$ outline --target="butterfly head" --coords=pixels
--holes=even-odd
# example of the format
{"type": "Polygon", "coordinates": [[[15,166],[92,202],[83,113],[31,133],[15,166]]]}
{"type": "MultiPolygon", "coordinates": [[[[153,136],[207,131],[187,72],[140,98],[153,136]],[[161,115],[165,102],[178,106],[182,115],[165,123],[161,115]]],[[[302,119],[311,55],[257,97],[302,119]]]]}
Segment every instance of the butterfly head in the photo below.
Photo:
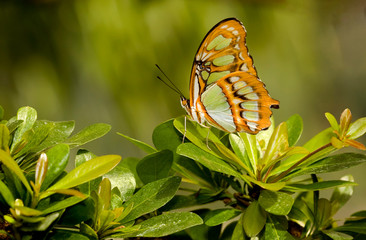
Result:
{"type": "Polygon", "coordinates": [[[187,99],[183,96],[180,97],[181,106],[185,109],[187,113],[191,116],[191,110],[190,106],[189,99],[187,99]]]}

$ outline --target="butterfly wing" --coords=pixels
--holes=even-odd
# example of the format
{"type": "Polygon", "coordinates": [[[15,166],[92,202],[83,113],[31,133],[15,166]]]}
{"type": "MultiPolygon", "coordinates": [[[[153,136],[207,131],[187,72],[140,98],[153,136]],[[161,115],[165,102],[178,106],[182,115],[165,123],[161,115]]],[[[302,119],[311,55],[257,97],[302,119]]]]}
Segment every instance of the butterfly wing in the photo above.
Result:
{"type": "Polygon", "coordinates": [[[262,130],[266,129],[271,125],[270,118],[272,114],[270,108],[274,106],[278,106],[279,102],[270,97],[264,85],[257,77],[245,72],[235,72],[227,75],[208,87],[202,94],[200,103],[206,112],[205,119],[212,125],[228,132],[240,132],[244,131],[253,134],[255,134],[262,130]]]}
{"type": "Polygon", "coordinates": [[[248,49],[245,42],[246,35],[246,31],[241,22],[234,18],[229,18],[220,22],[209,31],[202,42],[196,54],[191,73],[190,92],[191,106],[194,106],[198,97],[202,94],[206,87],[208,85],[216,81],[222,77],[230,73],[240,71],[245,71],[257,77],[257,73],[253,65],[253,61],[248,52],[248,49]]]}
{"type": "Polygon", "coordinates": [[[271,107],[279,107],[279,102],[270,97],[264,85],[257,76],[252,57],[249,55],[245,40],[246,36],[246,31],[242,23],[233,17],[220,22],[209,31],[202,42],[196,54],[191,73],[190,88],[190,113],[197,122],[202,123],[206,120],[209,124],[228,132],[239,132],[243,131],[255,134],[264,129],[270,126],[271,107]]]}

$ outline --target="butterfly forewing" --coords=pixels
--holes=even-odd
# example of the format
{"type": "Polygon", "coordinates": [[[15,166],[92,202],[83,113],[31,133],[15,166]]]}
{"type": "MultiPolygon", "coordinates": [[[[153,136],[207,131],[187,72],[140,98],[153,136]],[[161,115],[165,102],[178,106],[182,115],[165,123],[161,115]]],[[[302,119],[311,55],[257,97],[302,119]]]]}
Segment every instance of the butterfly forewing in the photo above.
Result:
{"type": "Polygon", "coordinates": [[[270,97],[264,85],[257,76],[252,57],[249,55],[245,40],[246,36],[246,31],[241,22],[234,18],[230,18],[220,22],[210,30],[202,42],[196,54],[191,73],[190,88],[190,97],[189,114],[197,121],[202,124],[206,121],[210,124],[227,132],[241,132],[243,131],[254,134],[270,126],[271,107],[278,107],[279,102],[270,97]]]}
{"type": "Polygon", "coordinates": [[[191,91],[190,96],[191,100],[195,99],[204,91],[206,86],[216,81],[227,74],[238,71],[244,71],[256,76],[257,73],[253,65],[253,61],[248,51],[245,41],[246,35],[246,31],[241,22],[236,19],[227,19],[222,21],[212,28],[206,36],[200,46],[195,57],[191,74],[190,90],[196,90],[196,92],[191,91]]]}

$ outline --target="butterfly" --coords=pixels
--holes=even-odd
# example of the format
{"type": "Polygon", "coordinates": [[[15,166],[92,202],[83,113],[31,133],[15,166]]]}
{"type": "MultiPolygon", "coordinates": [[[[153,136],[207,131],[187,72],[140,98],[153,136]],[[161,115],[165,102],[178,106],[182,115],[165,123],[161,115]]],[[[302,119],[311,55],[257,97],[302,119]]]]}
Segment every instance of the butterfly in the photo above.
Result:
{"type": "Polygon", "coordinates": [[[259,131],[267,129],[271,124],[270,118],[272,114],[271,108],[279,108],[279,101],[270,97],[265,85],[258,77],[257,72],[253,64],[253,60],[248,51],[246,44],[246,30],[243,24],[235,18],[229,18],[223,20],[214,26],[207,34],[201,43],[195,56],[192,68],[189,89],[190,95],[190,99],[185,98],[182,93],[180,98],[181,104],[191,118],[200,124],[205,126],[206,122],[210,125],[227,132],[245,132],[256,135],[259,131]]]}

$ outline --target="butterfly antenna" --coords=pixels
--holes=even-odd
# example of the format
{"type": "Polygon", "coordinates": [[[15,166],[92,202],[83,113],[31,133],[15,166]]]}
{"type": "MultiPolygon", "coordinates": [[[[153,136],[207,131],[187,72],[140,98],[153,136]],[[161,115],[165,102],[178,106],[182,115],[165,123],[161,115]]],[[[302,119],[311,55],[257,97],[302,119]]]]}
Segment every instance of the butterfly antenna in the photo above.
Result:
{"type": "Polygon", "coordinates": [[[178,93],[180,96],[184,96],[182,92],[179,89],[169,78],[159,66],[160,65],[155,64],[156,66],[159,70],[165,77],[169,82],[172,85],[170,85],[159,77],[158,75],[157,78],[170,88],[174,91],[178,93]]]}

